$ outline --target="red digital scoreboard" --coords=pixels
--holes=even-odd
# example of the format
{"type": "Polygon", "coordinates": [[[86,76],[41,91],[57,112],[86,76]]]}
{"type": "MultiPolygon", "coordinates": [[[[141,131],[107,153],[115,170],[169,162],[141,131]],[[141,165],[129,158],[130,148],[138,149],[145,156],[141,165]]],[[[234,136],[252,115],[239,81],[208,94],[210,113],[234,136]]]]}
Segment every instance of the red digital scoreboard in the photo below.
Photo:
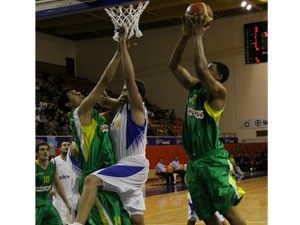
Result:
{"type": "Polygon", "coordinates": [[[245,63],[248,64],[260,63],[267,62],[268,60],[268,42],[267,40],[268,38],[267,21],[262,21],[260,22],[251,23],[247,24],[244,24],[244,29],[245,51],[245,63]]]}

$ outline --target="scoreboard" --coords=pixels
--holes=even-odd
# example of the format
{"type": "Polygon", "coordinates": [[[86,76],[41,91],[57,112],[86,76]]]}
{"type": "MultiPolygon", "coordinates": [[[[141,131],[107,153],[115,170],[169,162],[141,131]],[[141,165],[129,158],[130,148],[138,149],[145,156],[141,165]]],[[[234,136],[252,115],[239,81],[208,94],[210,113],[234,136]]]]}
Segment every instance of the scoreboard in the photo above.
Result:
{"type": "Polygon", "coordinates": [[[245,63],[248,64],[260,63],[267,62],[268,60],[268,38],[267,21],[262,21],[260,22],[251,23],[247,24],[244,24],[244,37],[245,45],[244,43],[245,49],[245,63]]]}

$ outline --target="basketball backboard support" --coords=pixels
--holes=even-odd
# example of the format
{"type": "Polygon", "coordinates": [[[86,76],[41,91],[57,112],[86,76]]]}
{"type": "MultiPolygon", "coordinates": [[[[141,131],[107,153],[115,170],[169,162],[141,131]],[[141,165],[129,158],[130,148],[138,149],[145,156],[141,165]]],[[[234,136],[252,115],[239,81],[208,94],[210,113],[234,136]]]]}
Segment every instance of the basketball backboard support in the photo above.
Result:
{"type": "Polygon", "coordinates": [[[131,3],[140,2],[136,0],[36,0],[36,20],[40,20],[61,16],[78,13],[78,12],[89,11],[95,10],[101,8],[107,8],[112,6],[121,5],[127,5],[131,3]]]}

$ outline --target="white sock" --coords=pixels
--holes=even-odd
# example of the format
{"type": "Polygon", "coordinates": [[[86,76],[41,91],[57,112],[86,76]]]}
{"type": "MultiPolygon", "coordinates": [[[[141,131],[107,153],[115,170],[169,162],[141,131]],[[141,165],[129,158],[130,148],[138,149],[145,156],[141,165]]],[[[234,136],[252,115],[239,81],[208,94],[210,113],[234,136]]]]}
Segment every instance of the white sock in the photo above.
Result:
{"type": "Polygon", "coordinates": [[[215,213],[215,215],[218,219],[221,223],[222,222],[225,221],[224,216],[223,218],[223,214],[222,216],[217,210],[215,213]]]}

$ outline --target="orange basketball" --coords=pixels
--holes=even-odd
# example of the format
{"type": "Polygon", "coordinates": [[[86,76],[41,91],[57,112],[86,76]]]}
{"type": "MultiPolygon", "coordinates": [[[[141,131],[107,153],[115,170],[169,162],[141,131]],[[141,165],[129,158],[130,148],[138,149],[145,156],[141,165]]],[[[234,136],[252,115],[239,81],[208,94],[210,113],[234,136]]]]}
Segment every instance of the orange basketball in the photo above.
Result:
{"type": "Polygon", "coordinates": [[[203,2],[199,2],[189,5],[189,6],[186,10],[186,15],[197,16],[203,16],[203,19],[202,24],[206,27],[210,26],[213,20],[213,12],[210,7],[210,6],[206,4],[203,2]]]}

